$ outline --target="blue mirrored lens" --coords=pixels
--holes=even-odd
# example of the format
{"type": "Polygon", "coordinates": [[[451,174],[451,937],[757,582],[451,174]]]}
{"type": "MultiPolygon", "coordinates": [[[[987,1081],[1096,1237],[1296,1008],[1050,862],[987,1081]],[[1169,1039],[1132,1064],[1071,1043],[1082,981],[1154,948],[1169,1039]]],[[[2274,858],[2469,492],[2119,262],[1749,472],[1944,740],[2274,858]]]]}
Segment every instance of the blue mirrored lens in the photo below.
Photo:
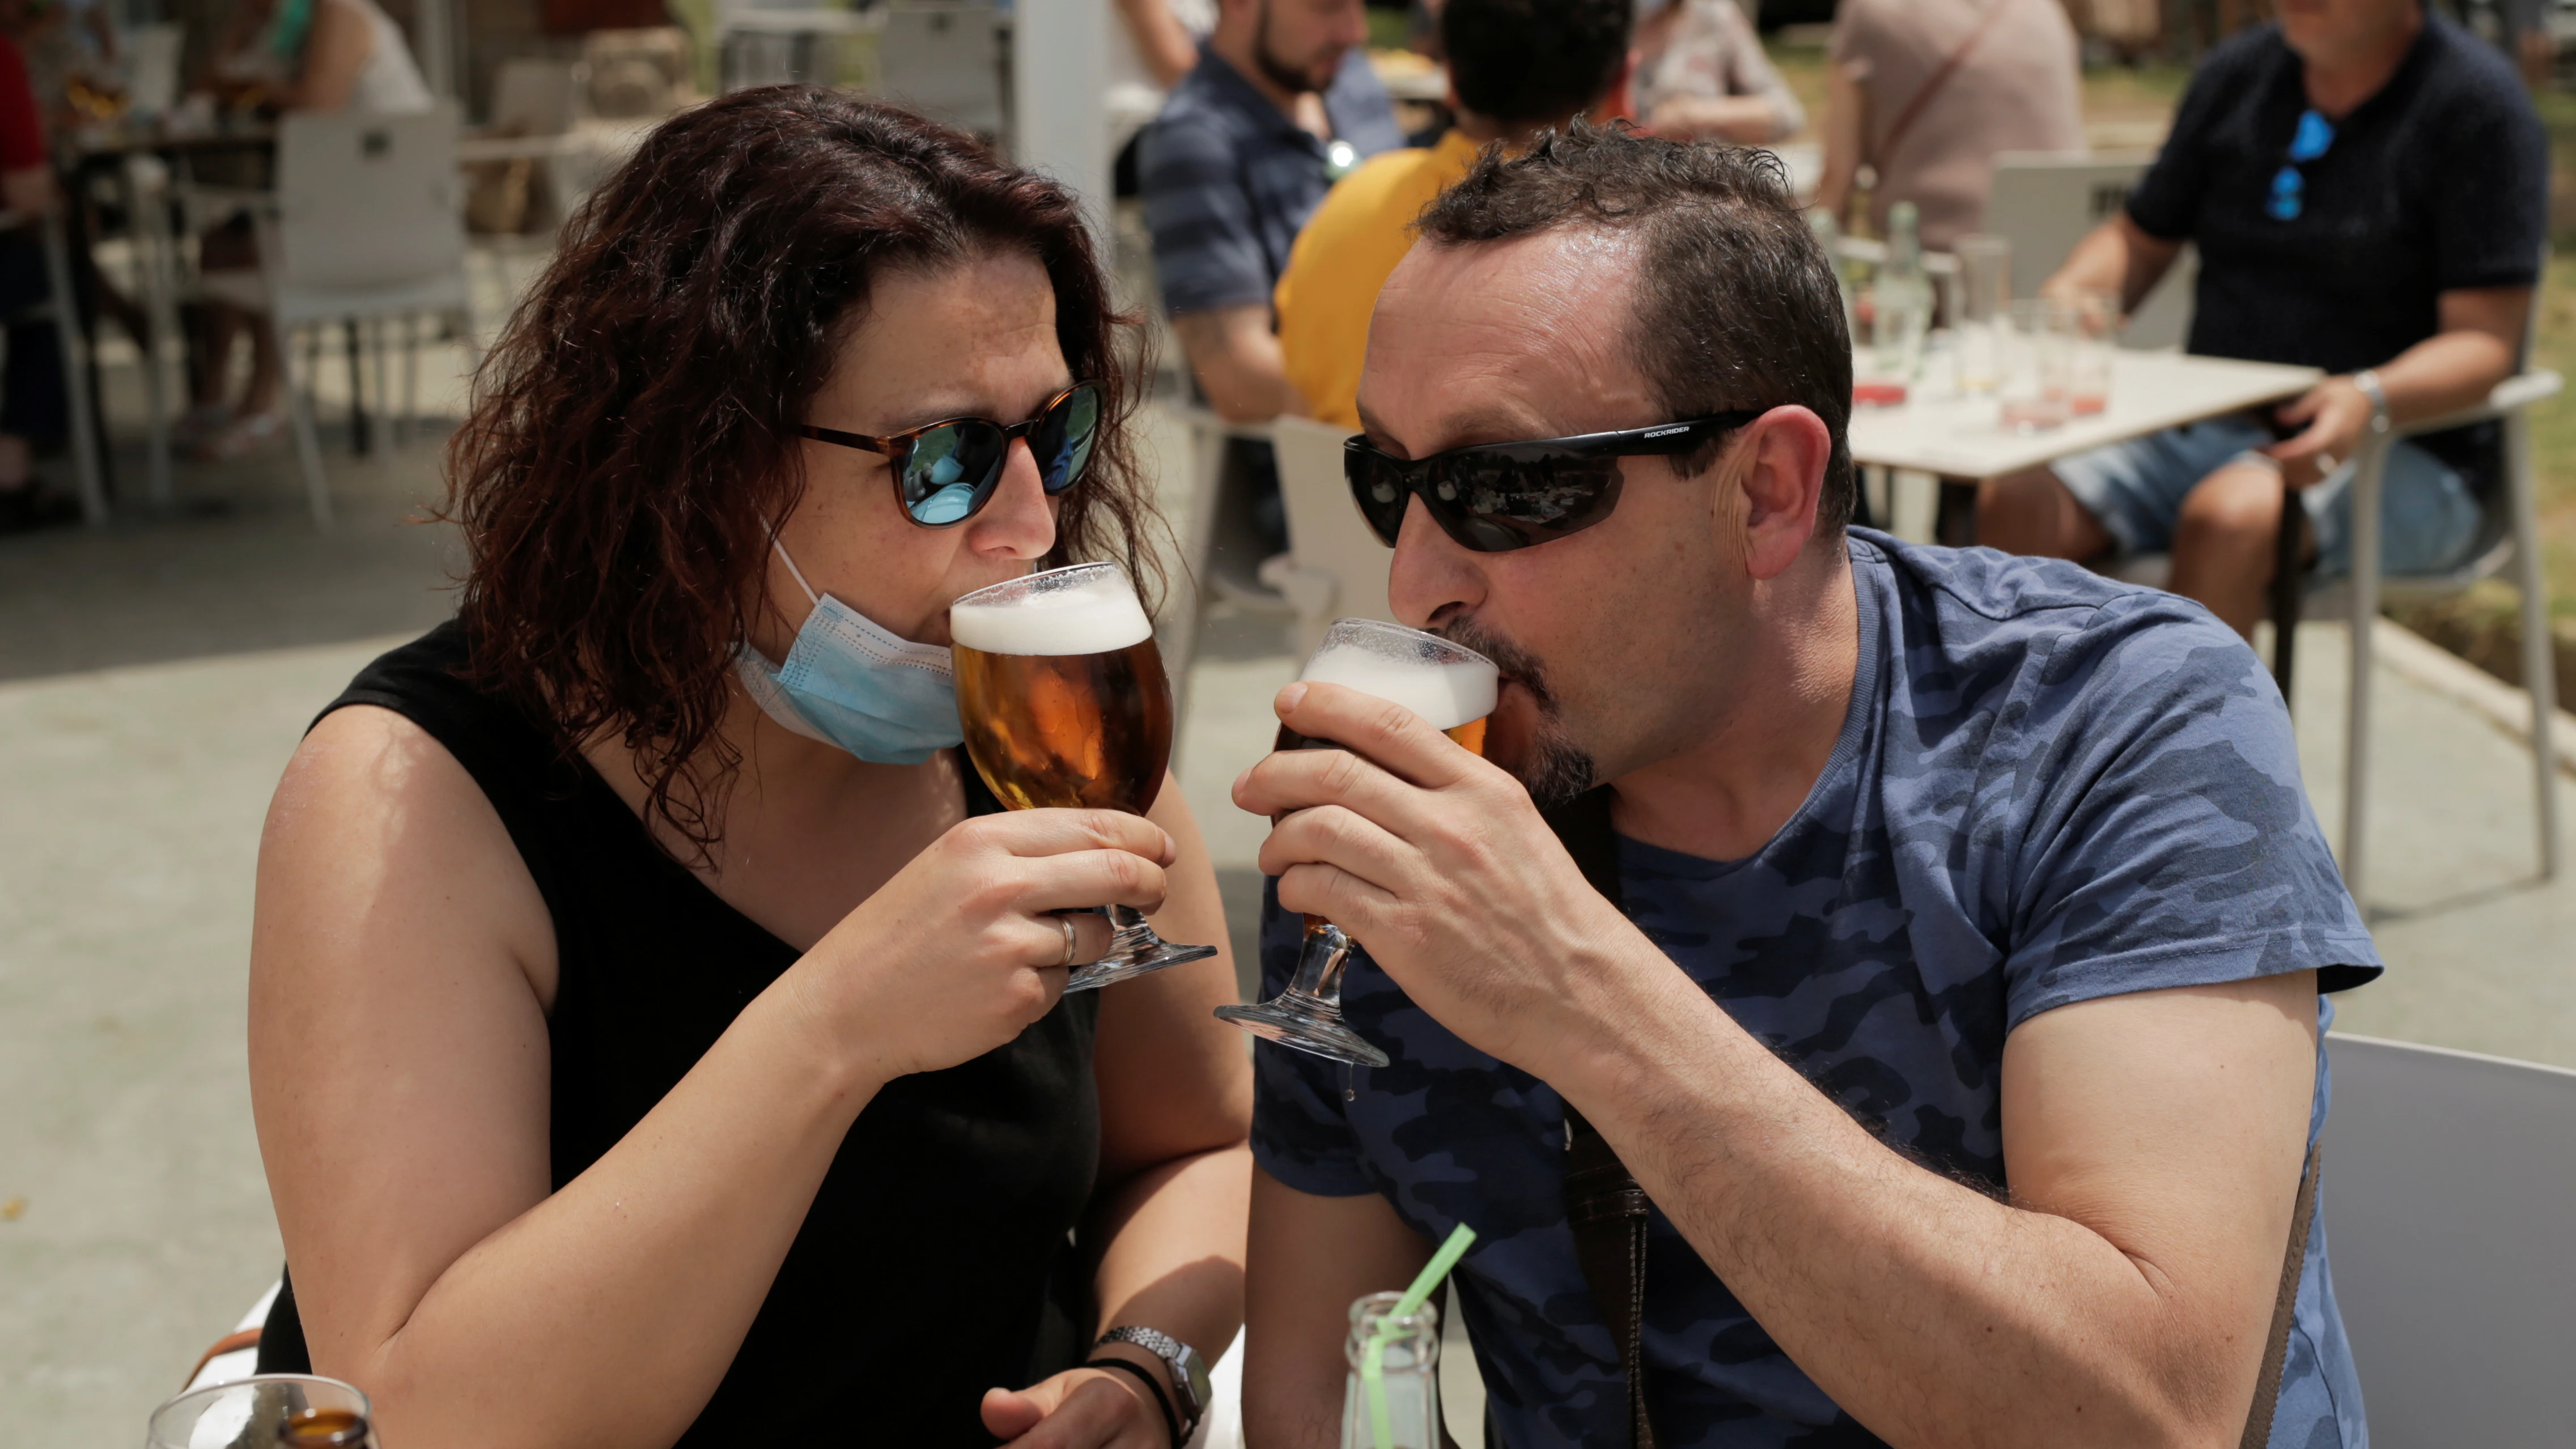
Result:
{"type": "Polygon", "coordinates": [[[905,510],[915,521],[932,527],[958,522],[974,512],[998,475],[1000,430],[987,425],[969,424],[942,426],[917,436],[906,462],[904,477],[905,510]]]}

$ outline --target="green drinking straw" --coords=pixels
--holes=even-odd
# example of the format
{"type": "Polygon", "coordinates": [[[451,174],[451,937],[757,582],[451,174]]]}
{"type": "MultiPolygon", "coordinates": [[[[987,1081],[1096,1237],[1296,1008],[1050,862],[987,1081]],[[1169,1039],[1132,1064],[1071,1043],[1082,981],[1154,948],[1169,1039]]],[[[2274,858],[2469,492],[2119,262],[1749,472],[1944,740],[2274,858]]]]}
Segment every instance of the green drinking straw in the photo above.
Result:
{"type": "Polygon", "coordinates": [[[1379,1330],[1366,1341],[1360,1366],[1376,1449],[1394,1449],[1392,1422],[1383,1382],[1384,1351],[1396,1331],[1394,1325],[1414,1315],[1478,1237],[1473,1229],[1461,1221],[1389,1311],[1379,1330]]]}

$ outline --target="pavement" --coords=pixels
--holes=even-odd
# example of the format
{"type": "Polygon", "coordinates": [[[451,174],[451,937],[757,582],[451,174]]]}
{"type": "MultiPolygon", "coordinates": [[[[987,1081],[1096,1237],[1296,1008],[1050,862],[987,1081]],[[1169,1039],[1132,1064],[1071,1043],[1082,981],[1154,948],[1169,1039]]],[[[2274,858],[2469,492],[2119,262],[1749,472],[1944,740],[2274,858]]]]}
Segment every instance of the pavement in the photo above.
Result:
{"type": "MultiPolygon", "coordinates": [[[[0,1426],[0,1440],[124,1441],[275,1277],[281,1256],[251,1126],[244,1055],[244,987],[253,865],[266,797],[308,718],[374,653],[445,618],[456,546],[446,525],[418,521],[438,491],[430,445],[359,461],[334,437],[327,447],[341,526],[324,536],[306,522],[288,453],[182,474],[182,509],[128,511],[108,530],[0,539],[0,1103],[0,1426]]],[[[2439,680],[2382,671],[2373,781],[2373,924],[2391,973],[2341,1002],[2340,1029],[2576,1066],[2576,879],[2535,880],[2527,759],[2517,741],[2439,680]]],[[[1199,654],[1181,740],[1181,786],[1206,829],[1243,950],[1260,887],[1252,861],[1264,828],[1225,801],[1232,776],[1269,746],[1268,698],[1297,668],[1276,622],[1241,616],[1216,619],[1199,654]]],[[[2305,775],[2329,833],[2340,824],[2342,640],[2335,625],[2307,625],[2296,701],[2305,775]]],[[[120,476],[140,478],[140,458],[126,446],[120,476]]],[[[2576,819],[2576,785],[2560,780],[2565,813],[2576,819]]]]}

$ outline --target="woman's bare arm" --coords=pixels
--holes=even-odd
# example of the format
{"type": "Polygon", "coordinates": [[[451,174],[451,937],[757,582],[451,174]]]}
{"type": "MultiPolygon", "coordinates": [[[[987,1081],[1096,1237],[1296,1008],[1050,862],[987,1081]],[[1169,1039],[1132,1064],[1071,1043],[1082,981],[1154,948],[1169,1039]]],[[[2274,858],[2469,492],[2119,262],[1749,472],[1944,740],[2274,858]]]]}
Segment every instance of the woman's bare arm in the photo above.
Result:
{"type": "Polygon", "coordinates": [[[346,109],[354,95],[357,79],[373,54],[377,36],[362,10],[346,0],[315,0],[311,26],[297,80],[274,97],[281,109],[332,112],[346,109]]]}
{"type": "MultiPolygon", "coordinates": [[[[1148,823],[1106,812],[1049,811],[967,822],[941,837],[751,1003],[681,1081],[613,1149],[550,1195],[549,1048],[544,1011],[554,978],[552,921],[509,837],[471,776],[417,726],[385,710],[350,708],[317,725],[286,771],[263,836],[253,940],[251,1053],[255,1116],[315,1369],[367,1389],[389,1440],[409,1448],[669,1444],[693,1421],[730,1363],[856,1113],[894,1076],[962,1061],[1010,1038],[1051,1004],[1063,977],[1017,964],[1061,952],[1060,934],[1025,912],[1076,904],[1073,893],[1159,906],[1165,843],[1148,823]],[[1028,854],[1048,830],[1068,837],[1061,852],[1028,854]],[[872,1036],[870,1021],[905,1022],[901,1036],[872,1036]]],[[[1092,926],[1084,949],[1098,951],[1107,928],[1092,926]]]]}
{"type": "MultiPolygon", "coordinates": [[[[1218,955],[1105,989],[1094,1057],[1103,1125],[1101,1207],[1093,1228],[1105,1243],[1094,1281],[1102,1331],[1121,1324],[1155,1327],[1195,1347],[1212,1362],[1241,1326],[1250,1165],[1247,1145],[1252,1087],[1246,1037],[1211,1015],[1215,1007],[1238,999],[1223,910],[1202,840],[1176,782],[1167,780],[1150,815],[1176,842],[1167,902],[1151,923],[1170,942],[1218,944],[1218,955]]],[[[1061,1375],[1024,1395],[995,1396],[1027,1402],[989,1425],[1004,1433],[1058,1401],[1078,1410],[1072,1395],[1140,1390],[1132,1376],[1095,1372],[1061,1375]]],[[[1143,1349],[1113,1346],[1103,1352],[1134,1361],[1168,1384],[1163,1362],[1143,1349]]]]}
{"type": "Polygon", "coordinates": [[[1841,223],[1861,165],[1867,110],[1867,93],[1849,64],[1829,62],[1826,69],[1827,88],[1823,132],[1822,172],[1814,202],[1815,207],[1841,223]]]}

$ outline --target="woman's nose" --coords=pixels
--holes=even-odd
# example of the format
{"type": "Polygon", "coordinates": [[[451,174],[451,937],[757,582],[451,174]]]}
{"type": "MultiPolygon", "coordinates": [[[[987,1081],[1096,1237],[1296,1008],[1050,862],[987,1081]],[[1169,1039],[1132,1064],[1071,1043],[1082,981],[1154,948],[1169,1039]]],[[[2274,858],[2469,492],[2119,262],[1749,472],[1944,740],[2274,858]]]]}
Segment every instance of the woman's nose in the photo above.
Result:
{"type": "Polygon", "coordinates": [[[1026,559],[1041,558],[1053,548],[1056,538],[1055,504],[1045,492],[1041,474],[1028,440],[1022,437],[1011,442],[994,496],[972,523],[972,546],[979,552],[1026,559]]]}

